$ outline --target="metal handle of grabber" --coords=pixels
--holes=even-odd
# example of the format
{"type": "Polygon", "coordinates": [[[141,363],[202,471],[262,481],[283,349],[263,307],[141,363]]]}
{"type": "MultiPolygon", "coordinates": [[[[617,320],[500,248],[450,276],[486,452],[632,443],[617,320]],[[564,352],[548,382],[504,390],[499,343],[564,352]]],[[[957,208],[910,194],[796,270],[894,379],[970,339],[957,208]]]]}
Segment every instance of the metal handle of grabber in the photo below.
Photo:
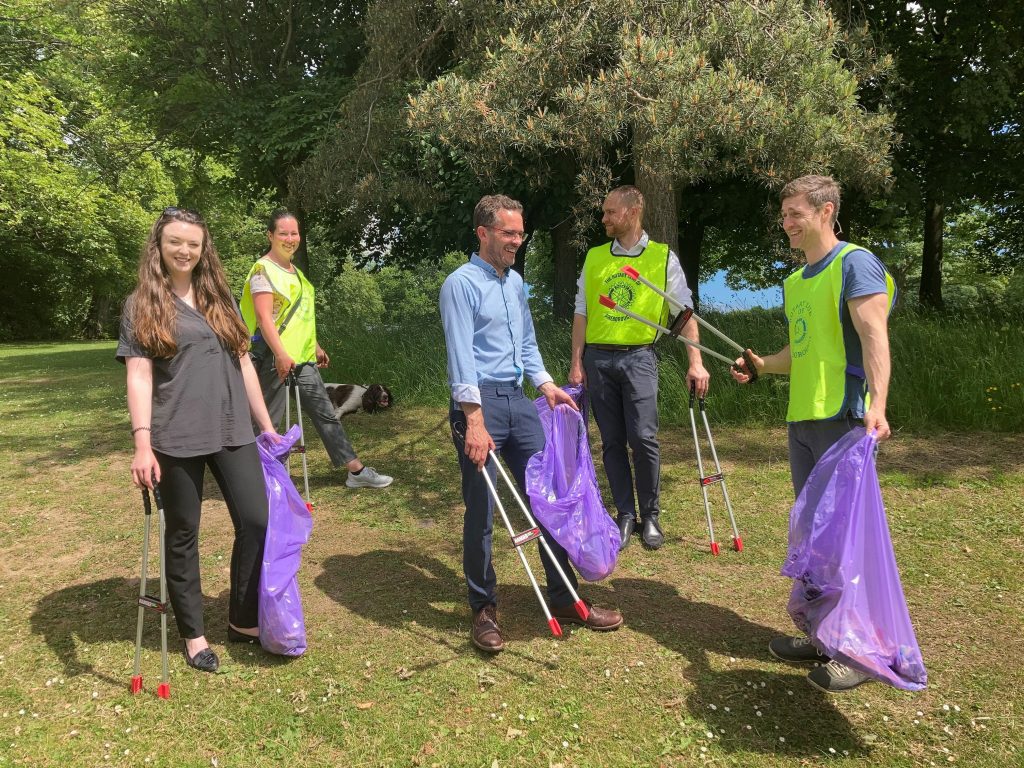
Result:
{"type": "Polygon", "coordinates": [[[599,302],[604,306],[636,320],[665,334],[672,336],[683,343],[724,362],[730,366],[734,366],[734,360],[689,339],[675,334],[669,329],[619,305],[607,295],[602,294],[599,298],[599,302]]]}
{"type": "Polygon", "coordinates": [[[159,598],[147,594],[149,545],[151,530],[152,512],[149,491],[145,486],[142,491],[145,522],[142,552],[142,562],[138,606],[136,640],[133,675],[130,688],[133,695],[142,691],[141,657],[144,614],[145,610],[154,610],[160,614],[161,632],[162,678],[157,690],[158,698],[170,699],[167,638],[167,615],[168,603],[165,560],[165,520],[163,503],[158,486],[154,481],[153,490],[158,512],[158,532],[160,592],[159,598]]]}
{"type": "MultiPolygon", "coordinates": [[[[759,377],[751,355],[751,350],[743,347],[712,325],[700,317],[690,308],[683,305],[675,298],[645,278],[633,267],[627,264],[619,270],[624,274],[646,286],[660,295],[672,306],[678,311],[683,312],[684,316],[681,323],[677,322],[673,326],[681,326],[691,317],[701,326],[714,334],[740,352],[744,360],[752,383],[759,377]]],[[[678,332],[669,331],[671,335],[678,336],[678,332]]]]}
{"type": "Polygon", "coordinates": [[[522,546],[536,537],[574,601],[574,608],[584,622],[589,616],[589,610],[571,584],[566,574],[560,565],[535,520],[516,489],[512,480],[492,449],[488,454],[519,506],[531,527],[526,531],[516,534],[485,466],[481,471],[490,493],[510,535],[513,544],[527,573],[552,632],[557,637],[562,636],[562,631],[557,619],[552,616],[534,575],[522,550],[522,546]]]}
{"type": "Polygon", "coordinates": [[[707,489],[709,485],[720,483],[733,534],[733,547],[739,553],[743,550],[743,544],[737,526],[726,484],[706,415],[704,396],[699,398],[699,408],[708,443],[715,466],[715,474],[705,475],[694,413],[695,385],[691,384],[689,400],[689,412],[692,434],[694,439],[698,468],[699,478],[709,533],[711,553],[717,556],[720,550],[715,537],[707,489]]]}
{"type": "Polygon", "coordinates": [[[305,493],[304,500],[308,511],[313,512],[313,505],[310,499],[308,475],[308,468],[300,399],[299,389],[294,369],[289,372],[286,382],[286,386],[290,390],[286,395],[286,428],[288,428],[290,420],[290,403],[291,393],[294,392],[297,416],[296,422],[299,426],[299,449],[293,448],[289,451],[285,469],[290,473],[290,456],[292,452],[299,452],[302,456],[304,488],[305,493]]]}

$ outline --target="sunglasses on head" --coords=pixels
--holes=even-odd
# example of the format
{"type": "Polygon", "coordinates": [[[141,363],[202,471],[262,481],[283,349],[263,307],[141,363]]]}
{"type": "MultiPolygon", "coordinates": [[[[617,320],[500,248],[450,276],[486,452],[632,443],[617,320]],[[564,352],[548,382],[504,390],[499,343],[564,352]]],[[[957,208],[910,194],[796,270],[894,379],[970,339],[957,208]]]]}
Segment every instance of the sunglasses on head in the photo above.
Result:
{"type": "Polygon", "coordinates": [[[185,208],[181,208],[173,206],[163,208],[162,215],[167,216],[187,215],[195,218],[203,222],[203,218],[199,212],[193,209],[185,208]]]}

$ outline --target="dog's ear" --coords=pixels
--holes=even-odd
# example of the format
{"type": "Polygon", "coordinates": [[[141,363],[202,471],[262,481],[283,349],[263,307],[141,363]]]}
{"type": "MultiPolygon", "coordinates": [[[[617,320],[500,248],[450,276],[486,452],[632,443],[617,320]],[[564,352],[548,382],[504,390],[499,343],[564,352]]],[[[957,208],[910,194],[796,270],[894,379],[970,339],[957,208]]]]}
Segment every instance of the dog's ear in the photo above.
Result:
{"type": "Polygon", "coordinates": [[[379,385],[374,384],[367,387],[362,396],[362,407],[365,412],[372,413],[377,411],[378,407],[376,395],[376,391],[379,387],[379,385]]]}

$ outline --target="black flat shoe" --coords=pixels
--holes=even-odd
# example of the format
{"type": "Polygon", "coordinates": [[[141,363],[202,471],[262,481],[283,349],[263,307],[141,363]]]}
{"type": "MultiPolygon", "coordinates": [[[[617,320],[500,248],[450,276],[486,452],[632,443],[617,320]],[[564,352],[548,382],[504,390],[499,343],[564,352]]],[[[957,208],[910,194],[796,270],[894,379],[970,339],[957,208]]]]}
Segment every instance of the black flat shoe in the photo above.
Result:
{"type": "Polygon", "coordinates": [[[229,625],[227,631],[227,639],[229,642],[242,643],[259,643],[259,635],[249,635],[238,631],[229,625]]]}
{"type": "Polygon", "coordinates": [[[191,657],[188,655],[187,646],[184,646],[182,652],[188,666],[201,671],[211,673],[215,673],[219,668],[219,660],[216,654],[208,647],[201,650],[191,657]]]}
{"type": "Polygon", "coordinates": [[[644,545],[650,549],[655,550],[661,547],[664,541],[663,533],[659,524],[657,515],[652,514],[644,518],[642,522],[642,538],[644,545]]]}
{"type": "Polygon", "coordinates": [[[620,544],[619,551],[623,550],[629,545],[631,536],[633,535],[635,527],[635,518],[623,515],[619,515],[617,521],[620,534],[620,544]]]}

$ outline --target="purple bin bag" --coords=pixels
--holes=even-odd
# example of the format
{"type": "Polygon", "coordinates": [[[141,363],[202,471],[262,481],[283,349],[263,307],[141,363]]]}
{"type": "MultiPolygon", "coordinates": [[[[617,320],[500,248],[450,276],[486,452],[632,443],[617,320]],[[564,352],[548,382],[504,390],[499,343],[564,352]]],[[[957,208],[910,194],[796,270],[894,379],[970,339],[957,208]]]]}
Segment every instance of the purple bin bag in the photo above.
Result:
{"type": "MultiPolygon", "coordinates": [[[[545,398],[541,396],[535,402],[546,436],[545,449],[530,458],[526,471],[526,489],[534,515],[552,537],[566,550],[568,557],[583,579],[597,582],[611,574],[616,564],[620,542],[619,530],[603,506],[592,460],[584,416],[565,405],[559,405],[552,411],[545,398]]],[[[583,399],[582,387],[565,387],[566,391],[580,404],[583,399]]]]}
{"type": "Polygon", "coordinates": [[[851,431],[830,448],[814,467],[790,514],[788,555],[781,573],[795,580],[787,608],[796,626],[808,635],[820,652],[878,680],[905,690],[923,690],[928,679],[901,585],[875,466],[876,439],[861,427],[851,431]]]}
{"type": "Polygon", "coordinates": [[[294,425],[276,445],[264,434],[256,439],[263,469],[269,505],[269,515],[258,595],[259,637],[262,647],[270,653],[288,656],[301,656],[306,650],[306,633],[297,576],[301,563],[302,547],[308,542],[312,529],[312,516],[294,485],[282,460],[299,438],[299,425],[294,425]]]}

